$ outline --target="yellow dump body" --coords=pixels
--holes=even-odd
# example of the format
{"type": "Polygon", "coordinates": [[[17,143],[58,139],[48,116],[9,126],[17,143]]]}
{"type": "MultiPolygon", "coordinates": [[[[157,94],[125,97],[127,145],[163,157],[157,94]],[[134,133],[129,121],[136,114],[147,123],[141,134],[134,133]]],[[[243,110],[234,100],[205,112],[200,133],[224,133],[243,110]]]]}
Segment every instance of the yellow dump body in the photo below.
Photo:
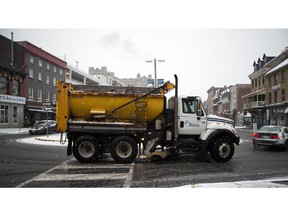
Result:
{"type": "Polygon", "coordinates": [[[136,120],[142,120],[149,121],[153,119],[157,116],[163,111],[164,105],[164,95],[159,94],[155,95],[149,95],[146,97],[133,102],[113,112],[113,110],[141,96],[142,95],[136,94],[128,94],[106,93],[98,93],[76,92],[70,92],[70,112],[71,117],[76,118],[84,118],[84,119],[92,117],[96,119],[108,119],[120,121],[125,120],[129,121],[136,120]]]}
{"type": "Polygon", "coordinates": [[[87,89],[76,89],[70,84],[58,81],[57,84],[57,94],[56,111],[58,127],[58,130],[62,132],[67,131],[68,127],[68,121],[71,120],[76,121],[105,122],[121,122],[144,123],[152,120],[162,113],[165,106],[165,98],[164,94],[168,91],[174,88],[174,84],[168,83],[166,84],[165,88],[161,89],[152,93],[150,89],[146,88],[139,88],[134,91],[128,91],[130,87],[122,88],[118,88],[118,90],[106,88],[99,86],[95,89],[89,89],[89,87],[81,87],[87,89]]]}

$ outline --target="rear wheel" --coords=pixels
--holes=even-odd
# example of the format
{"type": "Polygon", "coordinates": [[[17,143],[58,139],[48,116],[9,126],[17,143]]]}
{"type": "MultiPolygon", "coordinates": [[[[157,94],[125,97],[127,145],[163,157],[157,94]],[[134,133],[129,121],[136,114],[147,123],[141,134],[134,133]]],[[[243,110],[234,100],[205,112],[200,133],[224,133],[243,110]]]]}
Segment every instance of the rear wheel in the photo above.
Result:
{"type": "Polygon", "coordinates": [[[213,160],[217,162],[226,162],[230,160],[233,157],[235,148],[234,145],[234,144],[231,139],[227,136],[222,136],[224,137],[220,137],[216,138],[216,140],[212,145],[210,150],[210,154],[213,160]]]}
{"type": "Polygon", "coordinates": [[[96,160],[97,160],[98,157],[100,153],[100,145],[98,141],[94,137],[87,135],[83,135],[85,136],[81,136],[74,141],[73,150],[73,154],[76,159],[81,162],[86,163],[92,162],[96,160]]]}
{"type": "Polygon", "coordinates": [[[119,163],[131,163],[136,157],[138,153],[138,147],[136,141],[130,137],[126,136],[122,136],[117,138],[111,143],[110,150],[111,155],[114,160],[119,163]]]}

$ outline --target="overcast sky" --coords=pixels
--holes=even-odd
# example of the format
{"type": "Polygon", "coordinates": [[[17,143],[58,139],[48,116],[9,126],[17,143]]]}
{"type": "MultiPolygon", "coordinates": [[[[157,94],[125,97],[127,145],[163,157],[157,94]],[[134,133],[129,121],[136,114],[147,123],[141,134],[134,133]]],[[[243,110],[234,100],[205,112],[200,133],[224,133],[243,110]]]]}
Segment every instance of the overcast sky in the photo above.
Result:
{"type": "Polygon", "coordinates": [[[207,98],[207,90],[212,86],[220,87],[226,85],[234,85],[238,83],[251,83],[248,77],[253,71],[253,62],[263,57],[264,52],[267,56],[275,56],[280,54],[288,45],[288,29],[191,29],[104,29],[27,29],[5,29],[1,28],[0,34],[10,38],[13,31],[15,41],[21,41],[26,40],[54,55],[63,59],[65,55],[67,62],[75,66],[77,60],[79,69],[88,72],[88,67],[98,67],[105,66],[119,78],[136,78],[138,73],[147,76],[150,74],[154,75],[154,65],[151,63],[145,63],[145,60],[160,59],[166,60],[157,64],[157,77],[174,82],[173,75],[177,73],[179,80],[180,94],[191,95],[198,95],[205,99],[207,98]]]}

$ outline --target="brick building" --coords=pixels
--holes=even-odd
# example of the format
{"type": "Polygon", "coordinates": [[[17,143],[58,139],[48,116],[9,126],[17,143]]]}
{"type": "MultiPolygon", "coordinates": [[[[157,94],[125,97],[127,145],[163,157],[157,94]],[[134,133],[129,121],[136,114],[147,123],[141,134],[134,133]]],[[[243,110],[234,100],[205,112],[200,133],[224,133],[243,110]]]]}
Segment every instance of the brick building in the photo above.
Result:
{"type": "Polygon", "coordinates": [[[43,102],[51,102],[52,106],[52,110],[49,110],[48,115],[48,119],[55,119],[56,95],[56,80],[60,80],[65,81],[66,71],[67,67],[67,63],[42,49],[27,41],[22,41],[17,44],[21,45],[24,51],[23,56],[23,62],[27,76],[25,81],[26,83],[26,104],[24,112],[24,125],[29,126],[33,124],[38,120],[47,119],[46,114],[47,114],[42,105],[43,102]]]}
{"type": "Polygon", "coordinates": [[[26,102],[25,93],[25,79],[26,75],[24,67],[23,50],[22,46],[16,43],[12,40],[0,35],[0,128],[7,127],[22,127],[24,118],[24,106],[26,102]]]}

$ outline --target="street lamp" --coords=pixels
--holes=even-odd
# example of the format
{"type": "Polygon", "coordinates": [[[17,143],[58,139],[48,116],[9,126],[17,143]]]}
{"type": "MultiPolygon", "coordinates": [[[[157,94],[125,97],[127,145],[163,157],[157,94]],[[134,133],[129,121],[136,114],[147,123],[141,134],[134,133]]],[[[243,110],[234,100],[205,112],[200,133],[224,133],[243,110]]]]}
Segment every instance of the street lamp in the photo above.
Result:
{"type": "Polygon", "coordinates": [[[154,70],[155,74],[154,87],[157,88],[158,87],[157,76],[156,68],[156,64],[157,60],[159,62],[165,62],[165,60],[159,60],[153,59],[155,60],[147,60],[144,62],[149,63],[150,63],[154,61],[154,70]]]}

